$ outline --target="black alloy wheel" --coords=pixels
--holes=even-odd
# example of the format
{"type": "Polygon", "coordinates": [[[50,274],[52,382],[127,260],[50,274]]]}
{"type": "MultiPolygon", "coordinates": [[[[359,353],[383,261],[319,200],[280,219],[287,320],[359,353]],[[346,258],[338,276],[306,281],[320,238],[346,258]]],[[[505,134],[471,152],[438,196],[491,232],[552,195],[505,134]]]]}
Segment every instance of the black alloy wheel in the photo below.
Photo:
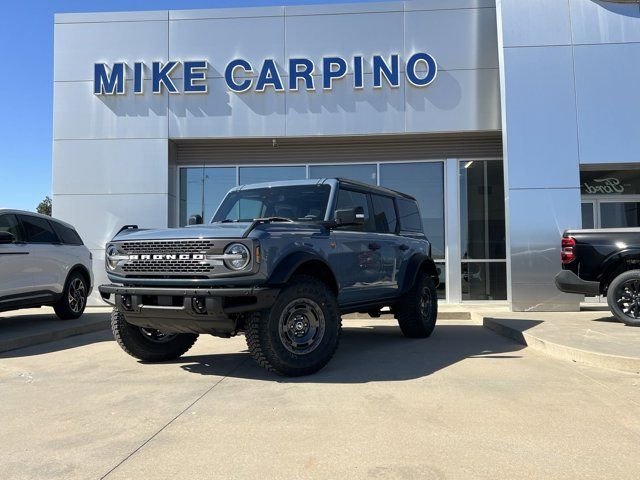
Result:
{"type": "Polygon", "coordinates": [[[607,294],[607,300],[610,308],[615,317],[624,324],[631,326],[640,326],[640,270],[629,270],[615,277],[609,286],[607,294]]]}

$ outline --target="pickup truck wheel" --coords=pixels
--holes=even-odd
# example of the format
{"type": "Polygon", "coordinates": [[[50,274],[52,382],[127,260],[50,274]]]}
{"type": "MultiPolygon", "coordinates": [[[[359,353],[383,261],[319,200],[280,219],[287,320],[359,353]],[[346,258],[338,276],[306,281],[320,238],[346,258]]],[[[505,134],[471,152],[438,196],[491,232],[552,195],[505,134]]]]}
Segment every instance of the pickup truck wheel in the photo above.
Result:
{"type": "Polygon", "coordinates": [[[58,302],[53,306],[56,314],[61,320],[69,320],[79,318],[83,313],[87,304],[88,288],[85,278],[78,272],[73,272],[67,279],[62,296],[58,302]]]}
{"type": "Polygon", "coordinates": [[[114,337],[121,348],[128,354],[140,360],[147,362],[158,362],[176,359],[188,351],[198,338],[197,334],[184,333],[178,334],[164,334],[158,330],[139,327],[128,323],[123,315],[118,309],[114,309],[111,316],[111,326],[114,337]]]}
{"type": "Polygon", "coordinates": [[[623,273],[613,279],[608,288],[607,297],[608,304],[612,312],[617,319],[623,323],[630,326],[640,326],[640,270],[631,270],[623,273]]]}
{"type": "Polygon", "coordinates": [[[341,322],[335,294],[322,282],[313,277],[300,275],[291,279],[288,286],[281,291],[271,309],[251,314],[246,325],[246,340],[250,353],[259,365],[270,371],[286,376],[299,376],[311,374],[323,368],[331,359],[337,348],[341,332],[341,322]]]}
{"type": "Polygon", "coordinates": [[[437,294],[435,285],[431,277],[425,273],[418,276],[414,285],[401,299],[395,307],[396,317],[403,335],[410,338],[425,338],[430,336],[435,327],[437,316],[437,294]]]}

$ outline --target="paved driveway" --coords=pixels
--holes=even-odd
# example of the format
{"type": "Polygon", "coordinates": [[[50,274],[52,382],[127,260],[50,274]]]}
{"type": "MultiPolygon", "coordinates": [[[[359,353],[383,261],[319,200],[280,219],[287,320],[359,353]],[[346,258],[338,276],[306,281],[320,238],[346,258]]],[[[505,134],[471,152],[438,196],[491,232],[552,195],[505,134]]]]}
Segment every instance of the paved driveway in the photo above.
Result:
{"type": "Polygon", "coordinates": [[[229,340],[202,337],[185,357],[176,362],[144,366],[120,351],[107,332],[94,333],[0,355],[0,476],[4,479],[98,479],[220,479],[458,478],[640,478],[640,377],[546,358],[467,321],[442,321],[430,340],[405,340],[390,320],[346,321],[342,343],[334,360],[319,375],[291,380],[274,376],[256,367],[247,355],[243,336],[229,340]]]}

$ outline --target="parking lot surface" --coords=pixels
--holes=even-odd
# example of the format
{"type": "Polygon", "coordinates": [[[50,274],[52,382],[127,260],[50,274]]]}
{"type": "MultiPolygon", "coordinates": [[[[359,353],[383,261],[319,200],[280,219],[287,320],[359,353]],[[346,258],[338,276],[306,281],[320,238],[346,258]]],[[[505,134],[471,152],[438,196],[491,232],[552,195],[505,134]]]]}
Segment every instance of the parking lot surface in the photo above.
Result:
{"type": "Polygon", "coordinates": [[[404,479],[475,478],[639,478],[638,446],[640,442],[640,375],[583,366],[545,357],[468,321],[441,321],[430,340],[405,340],[393,320],[346,320],[342,341],[334,360],[320,374],[291,380],[267,373],[255,365],[248,355],[243,336],[227,340],[203,336],[184,357],[171,363],[144,365],[123,353],[107,331],[82,335],[55,342],[0,354],[0,466],[2,479],[177,479],[209,479],[400,478],[404,479]]]}

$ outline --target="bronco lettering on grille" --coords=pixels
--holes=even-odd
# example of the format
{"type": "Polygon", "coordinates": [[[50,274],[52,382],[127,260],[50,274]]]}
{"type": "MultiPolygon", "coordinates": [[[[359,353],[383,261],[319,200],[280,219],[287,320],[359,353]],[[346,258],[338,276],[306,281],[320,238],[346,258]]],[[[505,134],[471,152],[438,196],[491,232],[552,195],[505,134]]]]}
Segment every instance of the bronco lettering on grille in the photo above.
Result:
{"type": "Polygon", "coordinates": [[[129,260],[205,260],[205,254],[133,254],[129,256],[129,260]]]}

